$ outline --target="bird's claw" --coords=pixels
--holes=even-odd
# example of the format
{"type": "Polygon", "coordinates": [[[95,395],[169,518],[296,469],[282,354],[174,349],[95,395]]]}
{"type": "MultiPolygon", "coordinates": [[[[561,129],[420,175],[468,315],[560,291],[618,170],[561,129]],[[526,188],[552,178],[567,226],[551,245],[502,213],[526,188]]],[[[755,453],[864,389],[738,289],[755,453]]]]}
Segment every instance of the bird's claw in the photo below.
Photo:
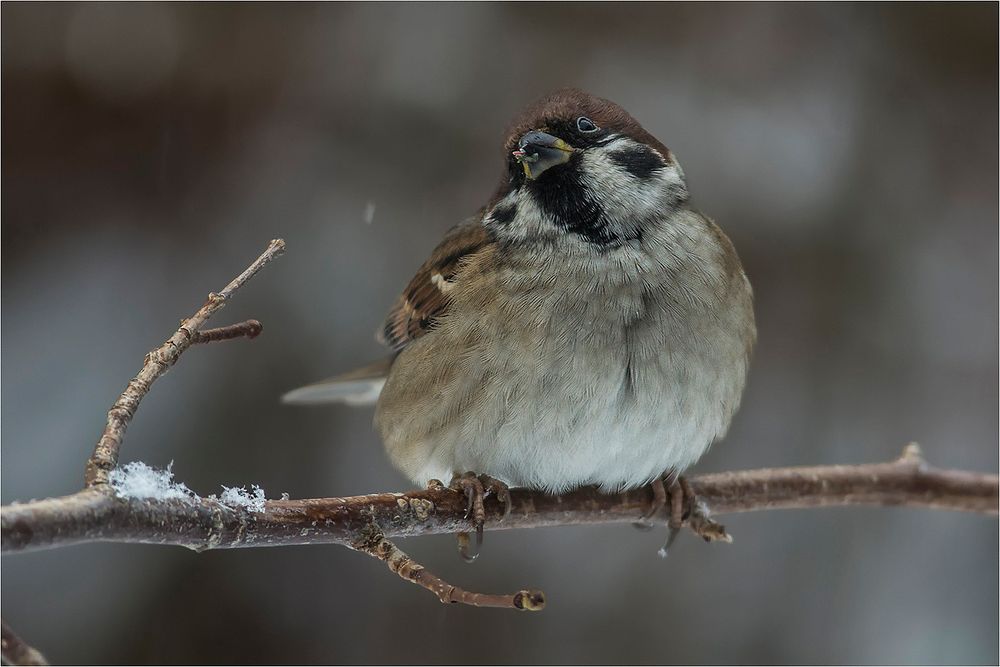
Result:
{"type": "Polygon", "coordinates": [[[679,476],[669,489],[670,503],[670,517],[668,523],[668,536],[664,545],[658,552],[661,557],[667,557],[669,550],[680,531],[685,525],[707,542],[716,541],[732,542],[732,537],[726,532],[725,527],[712,519],[709,515],[708,508],[698,498],[685,478],[679,476]]]}
{"type": "Polygon", "coordinates": [[[632,524],[635,528],[645,532],[650,530],[654,527],[650,520],[660,513],[667,504],[668,497],[667,488],[671,488],[676,484],[677,476],[676,472],[672,470],[668,470],[664,475],[656,478],[650,482],[649,486],[652,492],[652,497],[649,509],[641,515],[637,521],[632,524]]]}
{"type": "Polygon", "coordinates": [[[509,516],[511,509],[511,499],[508,485],[486,474],[478,475],[472,471],[455,476],[449,488],[464,493],[467,499],[466,518],[471,518],[476,537],[474,550],[470,550],[470,533],[462,532],[458,534],[458,547],[461,557],[467,562],[473,562],[479,555],[483,541],[485,514],[484,499],[490,495],[495,495],[504,507],[503,520],[509,516]]]}
{"type": "MultiPolygon", "coordinates": [[[[649,484],[653,495],[649,509],[639,517],[641,522],[647,522],[659,513],[667,505],[667,492],[663,477],[657,477],[649,484]]],[[[674,482],[670,482],[671,487],[674,482]]]]}

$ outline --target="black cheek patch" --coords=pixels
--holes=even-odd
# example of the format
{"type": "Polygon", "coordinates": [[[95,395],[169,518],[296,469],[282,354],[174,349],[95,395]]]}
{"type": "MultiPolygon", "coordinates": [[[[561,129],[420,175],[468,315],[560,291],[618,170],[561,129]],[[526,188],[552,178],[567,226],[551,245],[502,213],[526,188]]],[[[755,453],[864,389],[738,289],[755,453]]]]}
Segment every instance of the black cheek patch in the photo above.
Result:
{"type": "Polygon", "coordinates": [[[517,212],[517,204],[502,204],[494,208],[490,216],[494,222],[503,225],[509,224],[514,218],[517,212]]]}
{"type": "Polygon", "coordinates": [[[612,162],[626,170],[631,175],[642,180],[648,179],[657,171],[665,167],[665,162],[655,151],[645,146],[640,145],[609,152],[608,156],[612,162]]]}

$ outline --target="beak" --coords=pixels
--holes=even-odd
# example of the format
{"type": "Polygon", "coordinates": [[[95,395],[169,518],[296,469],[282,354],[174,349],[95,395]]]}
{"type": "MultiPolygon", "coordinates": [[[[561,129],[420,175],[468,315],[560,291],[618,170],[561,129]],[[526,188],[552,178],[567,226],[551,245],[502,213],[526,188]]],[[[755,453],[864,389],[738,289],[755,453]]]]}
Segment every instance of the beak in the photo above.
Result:
{"type": "Polygon", "coordinates": [[[514,158],[521,164],[527,178],[536,179],[545,171],[554,166],[565,163],[569,160],[574,149],[563,140],[541,131],[533,130],[523,135],[518,142],[518,149],[512,152],[514,158]]]}

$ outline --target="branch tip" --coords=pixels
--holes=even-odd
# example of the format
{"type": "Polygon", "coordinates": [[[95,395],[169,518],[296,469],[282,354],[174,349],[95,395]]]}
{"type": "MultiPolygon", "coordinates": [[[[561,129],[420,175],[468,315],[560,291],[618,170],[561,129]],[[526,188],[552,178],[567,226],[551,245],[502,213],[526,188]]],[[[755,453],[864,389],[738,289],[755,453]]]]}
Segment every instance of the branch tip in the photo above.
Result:
{"type": "Polygon", "coordinates": [[[267,264],[284,252],[286,246],[284,240],[279,238],[271,240],[265,251],[238,276],[231,281],[221,292],[211,294],[209,299],[217,299],[221,301],[225,301],[237,290],[258,272],[267,264]]]}
{"type": "Polygon", "coordinates": [[[456,603],[479,607],[507,608],[528,611],[538,611],[545,607],[545,596],[543,592],[532,589],[525,589],[511,595],[477,593],[468,591],[445,581],[415,561],[385,536],[381,529],[375,523],[369,523],[351,543],[352,548],[385,562],[389,569],[405,580],[422,587],[435,594],[442,603],[449,604],[456,603]]]}
{"type": "Polygon", "coordinates": [[[262,324],[257,320],[251,319],[243,322],[227,326],[199,331],[190,334],[192,344],[200,344],[242,338],[252,339],[258,336],[263,330],[262,324]]]}
{"type": "Polygon", "coordinates": [[[517,609],[525,611],[539,611],[545,608],[546,598],[544,592],[536,589],[526,589],[515,594],[513,600],[513,606],[517,609]]]}

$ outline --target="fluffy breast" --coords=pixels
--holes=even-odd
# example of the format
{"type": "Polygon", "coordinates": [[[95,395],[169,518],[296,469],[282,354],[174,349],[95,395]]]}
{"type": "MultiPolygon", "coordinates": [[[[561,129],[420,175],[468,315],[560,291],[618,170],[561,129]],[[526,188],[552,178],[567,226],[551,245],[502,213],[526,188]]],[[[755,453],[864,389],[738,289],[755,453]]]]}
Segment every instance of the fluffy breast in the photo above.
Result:
{"type": "Polygon", "coordinates": [[[557,491],[590,482],[611,490],[643,484],[668,469],[686,469],[724,432],[739,402],[754,334],[749,286],[723,234],[709,221],[687,210],[644,234],[641,240],[603,254],[576,242],[498,246],[464,266],[451,293],[452,306],[434,329],[401,352],[386,383],[376,413],[376,423],[392,460],[417,483],[467,470],[483,471],[514,485],[557,491]]]}

